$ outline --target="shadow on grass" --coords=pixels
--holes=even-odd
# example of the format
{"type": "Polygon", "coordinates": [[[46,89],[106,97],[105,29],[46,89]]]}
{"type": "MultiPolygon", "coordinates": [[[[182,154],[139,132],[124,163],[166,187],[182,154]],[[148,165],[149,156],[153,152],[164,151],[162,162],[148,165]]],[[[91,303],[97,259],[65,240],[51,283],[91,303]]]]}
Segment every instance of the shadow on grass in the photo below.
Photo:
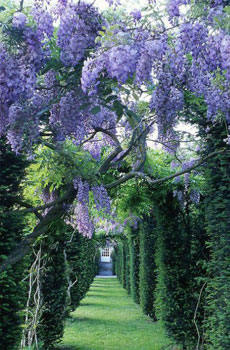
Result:
{"type": "MultiPolygon", "coordinates": [[[[134,331],[138,329],[140,327],[135,323],[137,322],[132,322],[128,319],[120,321],[121,320],[113,320],[109,318],[104,318],[102,319],[90,317],[82,317],[74,316],[74,315],[66,321],[70,324],[78,323],[79,324],[85,323],[88,327],[103,326],[108,327],[113,330],[117,328],[120,329],[122,323],[122,326],[130,331],[134,331]]],[[[144,321],[143,324],[149,323],[156,324],[156,322],[150,319],[144,321]]]]}
{"type": "MultiPolygon", "coordinates": [[[[123,309],[123,305],[119,305],[119,303],[117,304],[112,305],[108,305],[104,303],[83,303],[85,304],[80,304],[80,307],[88,306],[89,307],[93,306],[95,308],[100,309],[104,308],[102,309],[113,309],[117,310],[119,309],[123,309]]],[[[137,304],[136,306],[138,307],[137,304]]]]}
{"type": "Polygon", "coordinates": [[[82,303],[79,305],[80,307],[89,306],[100,307],[102,307],[100,306],[104,304],[89,302],[91,303],[82,303]]]}
{"type": "Polygon", "coordinates": [[[85,345],[81,346],[59,346],[54,349],[56,350],[92,350],[91,346],[89,347],[88,345],[85,345]]]}

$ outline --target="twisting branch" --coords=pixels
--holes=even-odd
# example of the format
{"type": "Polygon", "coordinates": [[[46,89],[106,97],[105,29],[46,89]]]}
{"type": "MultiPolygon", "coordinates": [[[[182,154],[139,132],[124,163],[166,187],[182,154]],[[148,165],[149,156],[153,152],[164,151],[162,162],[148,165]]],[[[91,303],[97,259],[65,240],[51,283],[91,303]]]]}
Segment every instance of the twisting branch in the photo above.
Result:
{"type": "Polygon", "coordinates": [[[35,242],[38,237],[47,232],[49,226],[53,221],[53,220],[57,219],[61,217],[66,213],[68,209],[68,205],[72,203],[76,197],[77,191],[72,184],[71,184],[64,195],[60,199],[58,203],[49,211],[42,221],[37,224],[32,233],[28,235],[25,239],[18,244],[16,248],[0,266],[0,273],[4,271],[11,265],[15,264],[26,256],[29,252],[32,246],[35,242]]]}
{"type": "Polygon", "coordinates": [[[21,344],[21,348],[23,349],[27,346],[31,347],[34,340],[37,350],[39,349],[37,335],[37,328],[41,314],[41,296],[40,283],[41,285],[40,276],[42,268],[41,263],[41,246],[37,253],[34,252],[35,256],[35,260],[32,265],[29,271],[29,286],[27,303],[26,308],[25,326],[23,333],[21,344]]]}
{"type": "Polygon", "coordinates": [[[203,158],[199,159],[197,159],[197,163],[193,166],[189,167],[186,169],[165,177],[158,179],[154,180],[149,176],[148,176],[141,172],[136,171],[132,171],[114,182],[105,186],[106,189],[110,189],[119,185],[134,177],[140,177],[144,179],[149,183],[154,185],[162,183],[172,179],[178,176],[188,173],[197,168],[209,159],[219,154],[226,152],[226,149],[223,149],[223,150],[210,153],[209,155],[203,158]]]}
{"type": "Polygon", "coordinates": [[[43,220],[43,216],[37,211],[35,209],[34,213],[41,222],[43,220]]]}
{"type": "Polygon", "coordinates": [[[117,180],[110,184],[108,184],[104,186],[106,189],[110,189],[115,187],[135,177],[136,176],[135,174],[137,173],[133,172],[129,172],[129,173],[117,180]]]}
{"type": "Polygon", "coordinates": [[[202,294],[205,287],[207,283],[206,281],[202,286],[201,290],[200,291],[197,303],[194,314],[193,321],[195,325],[197,333],[198,340],[197,341],[196,350],[199,350],[200,338],[201,338],[199,328],[196,321],[198,309],[200,304],[202,294]]]}
{"type": "Polygon", "coordinates": [[[19,11],[20,12],[23,10],[24,0],[20,0],[20,4],[19,11]]]}
{"type": "Polygon", "coordinates": [[[128,148],[117,161],[119,162],[125,158],[132,150],[133,148],[141,138],[146,138],[147,134],[148,134],[149,130],[151,127],[155,122],[155,120],[154,120],[137,136],[139,137],[135,138],[136,132],[136,128],[134,128],[133,134],[128,148]]]}
{"type": "Polygon", "coordinates": [[[115,142],[117,146],[114,151],[112,151],[104,162],[101,166],[99,170],[99,173],[102,174],[106,173],[106,172],[109,168],[111,163],[118,155],[122,150],[121,144],[116,136],[116,135],[108,130],[101,127],[94,127],[95,133],[100,132],[101,132],[107,135],[115,142]]]}
{"type": "MultiPolygon", "coordinates": [[[[35,208],[33,207],[29,204],[17,198],[15,199],[14,197],[14,203],[16,203],[28,209],[24,210],[14,210],[13,212],[22,212],[20,213],[32,212],[37,216],[40,221],[43,220],[43,216],[38,212],[39,208],[40,207],[35,208]]],[[[11,210],[10,212],[6,212],[8,213],[12,213],[12,212],[11,210]]]]}
{"type": "Polygon", "coordinates": [[[51,144],[47,142],[42,139],[42,141],[43,145],[44,145],[49,148],[55,151],[57,150],[56,147],[51,144]]]}
{"type": "MultiPolygon", "coordinates": [[[[68,265],[68,260],[65,248],[64,250],[64,257],[67,268],[67,279],[68,283],[67,294],[67,304],[70,305],[71,305],[71,289],[78,281],[78,279],[75,275],[75,279],[74,282],[71,281],[70,274],[72,271],[70,268],[69,263],[68,265]]],[[[69,243],[72,241],[67,242],[69,243]]]]}
{"type": "Polygon", "coordinates": [[[97,132],[95,132],[97,131],[93,132],[91,136],[82,142],[80,145],[81,146],[88,142],[94,138],[96,136],[97,132]]]}
{"type": "MultiPolygon", "coordinates": [[[[125,182],[132,178],[136,176],[143,167],[146,159],[146,152],[145,143],[146,137],[149,131],[149,130],[155,121],[153,121],[143,130],[142,130],[136,139],[132,138],[131,143],[128,149],[125,153],[126,157],[131,151],[134,145],[139,141],[140,141],[139,151],[140,153],[141,159],[138,163],[133,171],[127,174],[118,180],[112,183],[105,186],[106,190],[117,186],[124,182],[125,182]]],[[[124,158],[123,154],[119,159],[119,161],[124,158]]]]}
{"type": "Polygon", "coordinates": [[[118,139],[115,134],[106,129],[105,129],[101,127],[94,127],[95,132],[101,132],[109,136],[110,136],[110,137],[117,145],[121,147],[120,143],[118,139]]]}
{"type": "Polygon", "coordinates": [[[102,174],[106,173],[109,168],[111,163],[118,155],[122,150],[121,146],[117,146],[115,150],[112,152],[110,154],[103,164],[102,165],[99,170],[99,173],[102,174]]]}
{"type": "Polygon", "coordinates": [[[28,203],[23,201],[19,198],[15,198],[14,196],[13,200],[15,204],[16,203],[23,207],[31,209],[32,208],[34,208],[28,203]]]}
{"type": "Polygon", "coordinates": [[[35,213],[41,210],[46,210],[44,209],[50,208],[62,202],[62,199],[58,199],[58,200],[53,201],[49,203],[35,207],[32,206],[27,203],[17,200],[15,202],[26,208],[28,209],[14,210],[21,213],[35,213]]]}
{"type": "MultiPolygon", "coordinates": [[[[153,143],[158,143],[164,146],[173,152],[173,154],[180,164],[182,163],[182,162],[177,155],[176,151],[165,142],[157,140],[148,139],[148,141],[155,142],[153,143]]],[[[175,140],[170,140],[167,142],[178,142],[175,140]]]]}

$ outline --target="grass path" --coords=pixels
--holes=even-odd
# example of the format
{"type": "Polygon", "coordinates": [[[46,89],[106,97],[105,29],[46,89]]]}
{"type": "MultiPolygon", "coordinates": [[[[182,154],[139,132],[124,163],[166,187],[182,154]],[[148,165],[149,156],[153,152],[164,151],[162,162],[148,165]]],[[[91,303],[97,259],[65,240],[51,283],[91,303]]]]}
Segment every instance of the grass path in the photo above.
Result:
{"type": "Polygon", "coordinates": [[[163,346],[167,345],[167,341],[159,324],[152,322],[147,316],[143,315],[139,306],[135,304],[127,293],[120,285],[117,279],[107,278],[109,279],[97,278],[92,285],[86,297],[81,303],[80,307],[73,313],[67,322],[63,342],[58,349],[65,350],[161,350],[163,346]]]}

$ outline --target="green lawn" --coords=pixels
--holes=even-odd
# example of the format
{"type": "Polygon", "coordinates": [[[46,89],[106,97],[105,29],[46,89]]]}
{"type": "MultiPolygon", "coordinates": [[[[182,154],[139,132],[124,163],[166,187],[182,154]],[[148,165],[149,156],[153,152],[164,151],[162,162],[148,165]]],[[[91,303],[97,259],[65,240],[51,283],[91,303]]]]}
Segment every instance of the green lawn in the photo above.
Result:
{"type": "Polygon", "coordinates": [[[63,342],[60,346],[60,349],[71,350],[159,350],[165,347],[168,343],[159,324],[151,321],[147,316],[143,315],[139,306],[135,304],[127,293],[120,285],[117,279],[107,278],[109,279],[97,278],[92,285],[86,297],[82,302],[80,307],[73,313],[67,322],[63,342]]]}

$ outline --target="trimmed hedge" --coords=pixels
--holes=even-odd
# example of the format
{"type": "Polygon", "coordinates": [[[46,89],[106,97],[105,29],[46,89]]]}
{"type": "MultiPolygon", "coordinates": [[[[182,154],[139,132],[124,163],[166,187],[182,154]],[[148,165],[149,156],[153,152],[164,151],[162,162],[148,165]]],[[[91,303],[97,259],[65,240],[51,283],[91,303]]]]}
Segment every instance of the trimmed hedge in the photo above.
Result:
{"type": "Polygon", "coordinates": [[[51,227],[49,236],[53,239],[56,237],[56,243],[48,242],[43,241],[43,255],[45,251],[44,262],[41,285],[42,304],[41,311],[42,311],[38,329],[38,338],[41,349],[46,350],[50,350],[54,348],[56,344],[60,342],[62,338],[64,330],[64,322],[70,311],[74,311],[78,307],[80,302],[88,290],[94,278],[97,269],[96,262],[96,257],[97,253],[95,241],[83,236],[78,232],[74,232],[72,228],[60,221],[51,227]]]}
{"type": "Polygon", "coordinates": [[[167,333],[170,338],[184,349],[194,350],[198,340],[197,327],[200,333],[200,344],[204,341],[203,330],[205,298],[205,288],[202,288],[206,275],[204,260],[209,257],[205,244],[207,238],[205,226],[203,201],[198,206],[189,205],[189,198],[185,208],[181,207],[171,191],[164,192],[166,201],[158,201],[153,198],[154,212],[143,218],[137,231],[130,231],[128,239],[129,249],[129,254],[126,253],[127,240],[121,239],[116,249],[116,271],[119,279],[124,287],[127,287],[124,283],[127,279],[127,263],[130,267],[129,277],[131,294],[135,302],[140,301],[143,312],[151,317],[162,320],[167,333]],[[195,322],[193,318],[197,307],[195,322]],[[200,296],[201,288],[203,292],[200,296]]]}
{"type": "Polygon", "coordinates": [[[156,233],[155,231],[156,227],[156,223],[152,217],[148,217],[146,216],[137,230],[132,230],[128,238],[121,240],[115,250],[116,272],[118,278],[122,285],[132,297],[135,302],[140,303],[144,313],[154,318],[155,317],[154,304],[154,294],[156,283],[156,268],[154,256],[155,249],[156,233]]]}
{"type": "Polygon", "coordinates": [[[136,303],[140,302],[139,281],[140,260],[140,245],[138,233],[138,230],[132,230],[131,235],[129,239],[129,246],[130,266],[130,289],[131,295],[133,299],[136,303]]]}
{"type": "Polygon", "coordinates": [[[140,225],[139,237],[140,241],[140,265],[139,280],[140,300],[140,304],[144,313],[155,319],[154,295],[156,284],[156,273],[155,254],[156,232],[156,221],[152,216],[148,217],[146,215],[143,219],[140,225]]]}
{"type": "MultiPolygon", "coordinates": [[[[61,341],[64,330],[64,322],[66,314],[67,281],[66,264],[64,253],[65,245],[64,235],[59,231],[56,243],[49,246],[46,250],[47,256],[45,265],[42,272],[41,291],[43,303],[41,310],[41,317],[38,328],[38,339],[42,349],[47,350],[53,349],[56,344],[61,341]]],[[[55,235],[52,231],[49,233],[55,235]]],[[[62,226],[59,230],[63,230],[62,226]]]]}
{"type": "Polygon", "coordinates": [[[70,298],[69,302],[70,310],[73,311],[79,306],[80,302],[84,297],[88,290],[97,272],[98,267],[96,243],[95,243],[94,239],[90,239],[82,236],[78,231],[73,234],[72,229],[68,228],[68,241],[66,249],[67,262],[68,262],[69,277],[68,277],[70,285],[72,284],[72,287],[70,289],[70,298]]]}
{"type": "Polygon", "coordinates": [[[115,257],[116,255],[115,262],[115,272],[120,283],[122,283],[122,244],[120,241],[115,248],[114,251],[115,257]]]}
{"type": "Polygon", "coordinates": [[[128,243],[126,238],[123,238],[118,244],[114,251],[114,253],[116,256],[115,260],[116,262],[116,266],[115,271],[118,278],[122,286],[127,289],[128,292],[129,288],[129,254],[128,243]]]}
{"type": "MultiPolygon", "coordinates": [[[[208,182],[208,192],[206,208],[206,221],[209,238],[208,247],[210,250],[210,259],[207,264],[207,268],[209,276],[207,288],[207,322],[206,326],[207,342],[207,350],[226,350],[230,349],[230,260],[230,156],[227,152],[226,154],[220,154],[216,156],[208,162],[208,168],[206,173],[208,182]]],[[[219,141],[222,130],[216,128],[209,142],[210,151],[221,149],[222,145],[219,141]]]]}
{"type": "Polygon", "coordinates": [[[124,287],[127,291],[129,295],[130,293],[130,257],[128,241],[127,238],[124,242],[123,248],[124,260],[124,271],[125,269],[124,276],[124,287]]]}
{"type": "MultiPolygon", "coordinates": [[[[20,197],[19,185],[24,173],[26,162],[22,157],[16,155],[12,152],[4,139],[0,139],[0,144],[0,263],[4,261],[5,257],[14,249],[16,245],[21,239],[23,235],[22,231],[24,227],[22,216],[14,213],[9,213],[13,209],[14,197],[20,197]]],[[[22,318],[21,311],[24,307],[26,302],[26,295],[25,284],[22,280],[24,276],[25,263],[21,262],[12,268],[10,268],[5,272],[0,274],[0,350],[12,350],[17,349],[21,336],[21,328],[22,318]]]]}
{"type": "MultiPolygon", "coordinates": [[[[165,205],[158,207],[157,213],[158,233],[156,262],[158,270],[158,280],[156,292],[156,305],[158,318],[162,320],[167,333],[176,343],[181,345],[183,349],[189,349],[193,350],[197,344],[198,336],[194,320],[195,311],[199,298],[201,287],[199,280],[205,276],[205,272],[201,265],[197,263],[204,261],[204,245],[206,234],[204,227],[204,216],[201,215],[202,211],[195,211],[191,212],[186,208],[186,217],[183,209],[179,208],[173,196],[169,194],[168,199],[165,205]]],[[[202,324],[204,313],[203,295],[196,313],[196,324],[202,337],[202,324]]]]}

